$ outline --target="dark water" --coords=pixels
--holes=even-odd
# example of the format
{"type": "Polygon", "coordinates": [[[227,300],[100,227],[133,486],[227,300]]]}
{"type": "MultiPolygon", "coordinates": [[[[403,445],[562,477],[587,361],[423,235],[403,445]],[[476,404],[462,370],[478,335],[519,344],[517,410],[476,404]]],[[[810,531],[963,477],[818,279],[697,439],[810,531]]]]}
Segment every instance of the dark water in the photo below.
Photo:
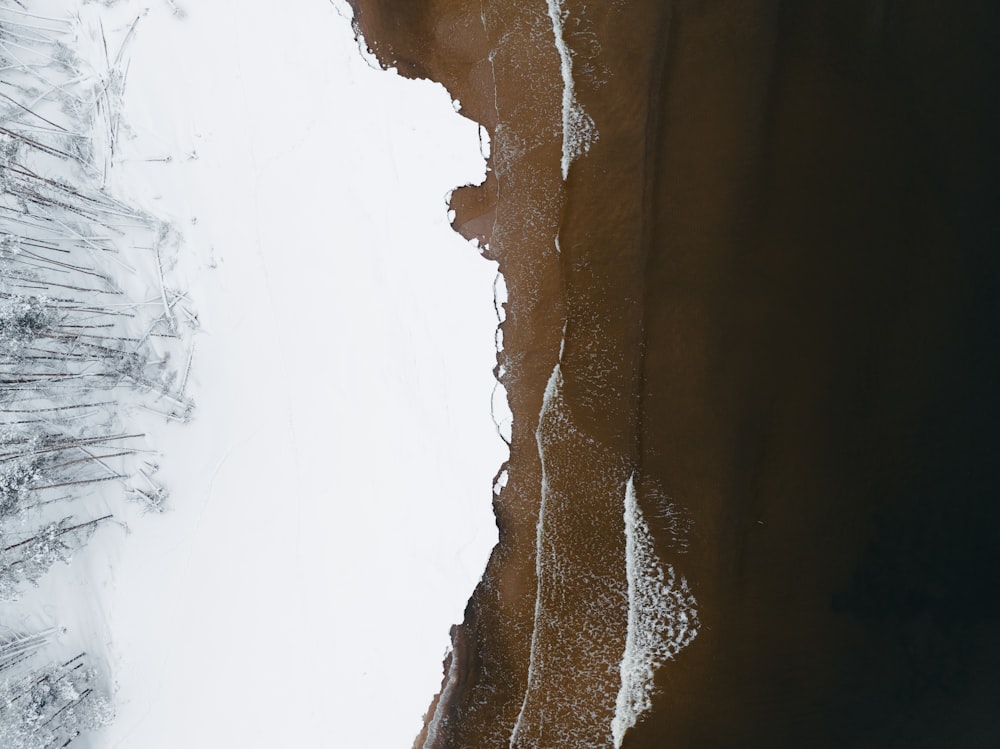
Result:
{"type": "Polygon", "coordinates": [[[600,137],[561,174],[564,76],[546,1],[354,0],[357,23],[383,64],[440,81],[492,135],[491,175],[485,186],[455,191],[456,229],[488,246],[510,289],[499,364],[515,416],[508,485],[494,502],[502,539],[454,637],[443,698],[431,704],[419,747],[610,747],[630,612],[623,498],[632,475],[661,569],[682,576],[697,600],[698,636],[656,668],[653,701],[624,736],[625,747],[1000,747],[1000,418],[1000,220],[998,71],[1000,6],[994,3],[873,0],[564,2],[561,32],[571,55],[575,102],[592,120],[600,137]]]}

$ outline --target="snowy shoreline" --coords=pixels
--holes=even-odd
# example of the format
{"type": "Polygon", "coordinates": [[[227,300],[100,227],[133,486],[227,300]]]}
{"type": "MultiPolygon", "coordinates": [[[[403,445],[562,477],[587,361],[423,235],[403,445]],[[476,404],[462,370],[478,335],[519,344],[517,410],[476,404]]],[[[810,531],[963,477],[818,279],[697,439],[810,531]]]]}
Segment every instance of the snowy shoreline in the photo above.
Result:
{"type": "Polygon", "coordinates": [[[437,683],[449,625],[458,621],[497,536],[488,503],[469,502],[469,495],[486,493],[506,451],[491,419],[495,268],[449,229],[443,195],[483,176],[478,127],[457,115],[441,86],[415,84],[370,68],[360,57],[348,21],[327,3],[306,4],[294,14],[274,14],[263,8],[151,6],[126,0],[108,8],[87,7],[113,41],[135,24],[124,101],[122,138],[109,174],[109,187],[181,228],[185,247],[172,271],[194,301],[200,326],[193,366],[183,374],[185,391],[198,402],[197,419],[185,426],[140,414],[148,441],[164,456],[159,477],[172,493],[164,515],[122,514],[130,535],[103,529],[67,568],[48,576],[27,597],[18,626],[35,627],[54,621],[65,628],[60,647],[79,642],[108,664],[117,718],[110,726],[74,743],[85,747],[262,746],[316,742],[337,726],[338,744],[377,748],[410,743],[437,683]],[[203,674],[256,686],[251,691],[220,693],[203,674]],[[284,709],[293,698],[301,720],[289,727],[284,709]]]}

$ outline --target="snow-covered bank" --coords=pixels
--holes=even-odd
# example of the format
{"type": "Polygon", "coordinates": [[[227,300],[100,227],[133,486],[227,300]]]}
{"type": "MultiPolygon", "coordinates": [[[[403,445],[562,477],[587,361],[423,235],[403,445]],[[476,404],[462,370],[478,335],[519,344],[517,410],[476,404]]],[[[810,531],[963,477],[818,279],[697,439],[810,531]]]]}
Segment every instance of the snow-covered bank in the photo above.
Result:
{"type": "Polygon", "coordinates": [[[198,418],[183,429],[145,415],[145,430],[164,457],[160,478],[173,495],[166,515],[126,517],[132,534],[103,530],[67,574],[42,584],[61,601],[24,623],[54,621],[108,660],[117,685],[117,720],[90,740],[90,746],[132,748],[325,745],[379,748],[409,744],[430,696],[437,689],[449,624],[458,621],[496,537],[486,491],[505,454],[489,414],[494,349],[493,266],[449,229],[444,194],[483,175],[477,126],[457,116],[444,89],[372,70],[361,57],[346,20],[327,2],[300,1],[278,13],[271,4],[223,2],[182,7],[126,1],[100,11],[109,39],[119,38],[138,16],[125,97],[125,121],[111,186],[183,229],[186,250],[175,271],[189,289],[202,325],[188,391],[198,403],[198,418]]]}

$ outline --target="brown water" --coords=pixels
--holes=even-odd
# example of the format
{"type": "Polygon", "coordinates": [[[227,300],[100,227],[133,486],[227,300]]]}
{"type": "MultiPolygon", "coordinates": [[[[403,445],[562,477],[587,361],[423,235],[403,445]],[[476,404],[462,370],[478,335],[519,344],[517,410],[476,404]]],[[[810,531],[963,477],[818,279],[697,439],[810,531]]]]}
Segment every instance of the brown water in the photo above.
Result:
{"type": "Polygon", "coordinates": [[[627,747],[1000,747],[1000,563],[1000,462],[998,458],[998,162],[997,49],[1000,9],[995,3],[873,0],[555,2],[565,54],[547,0],[352,0],[360,33],[383,65],[441,82],[492,135],[491,173],[485,185],[455,191],[456,230],[488,247],[510,290],[498,367],[514,416],[508,484],[494,501],[501,540],[454,636],[441,697],[433,699],[417,747],[613,747],[617,720],[627,747]],[[592,122],[599,136],[563,170],[566,111],[571,122],[592,122]],[[642,685],[642,671],[621,668],[627,654],[653,675],[647,692],[622,689],[622,679],[642,685]],[[566,59],[571,61],[574,96],[565,109],[566,59]],[[637,511],[626,519],[630,486],[637,511]]]}

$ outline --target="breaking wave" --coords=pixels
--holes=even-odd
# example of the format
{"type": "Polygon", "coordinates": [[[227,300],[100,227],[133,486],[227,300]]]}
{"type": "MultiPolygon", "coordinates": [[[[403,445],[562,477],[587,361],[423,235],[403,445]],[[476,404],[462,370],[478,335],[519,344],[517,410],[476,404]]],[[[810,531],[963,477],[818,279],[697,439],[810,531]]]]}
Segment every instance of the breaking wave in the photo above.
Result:
{"type": "Polygon", "coordinates": [[[560,58],[560,71],[563,82],[562,103],[562,150],[561,167],[563,180],[567,179],[571,162],[589,150],[591,143],[599,137],[593,120],[576,100],[572,54],[565,41],[564,22],[568,13],[563,9],[561,0],[547,0],[548,12],[552,23],[554,42],[560,58]]]}
{"type": "Polygon", "coordinates": [[[628,480],[625,493],[624,512],[626,547],[626,575],[628,583],[628,612],[626,642],[620,668],[621,680],[611,727],[615,749],[620,749],[626,731],[635,725],[640,716],[651,708],[655,673],[665,661],[672,659],[697,636],[700,624],[696,608],[697,602],[684,577],[677,574],[672,566],[661,561],[655,551],[653,537],[639,504],[633,475],[628,480]]]}
{"type": "Polygon", "coordinates": [[[557,362],[547,383],[536,436],[542,464],[541,496],[536,545],[537,593],[526,690],[510,739],[510,749],[576,749],[611,746],[610,728],[618,684],[618,668],[626,631],[627,605],[624,540],[620,507],[621,463],[574,424],[564,397],[564,374],[557,362]],[[578,456],[591,456],[583,465],[578,456]]]}

